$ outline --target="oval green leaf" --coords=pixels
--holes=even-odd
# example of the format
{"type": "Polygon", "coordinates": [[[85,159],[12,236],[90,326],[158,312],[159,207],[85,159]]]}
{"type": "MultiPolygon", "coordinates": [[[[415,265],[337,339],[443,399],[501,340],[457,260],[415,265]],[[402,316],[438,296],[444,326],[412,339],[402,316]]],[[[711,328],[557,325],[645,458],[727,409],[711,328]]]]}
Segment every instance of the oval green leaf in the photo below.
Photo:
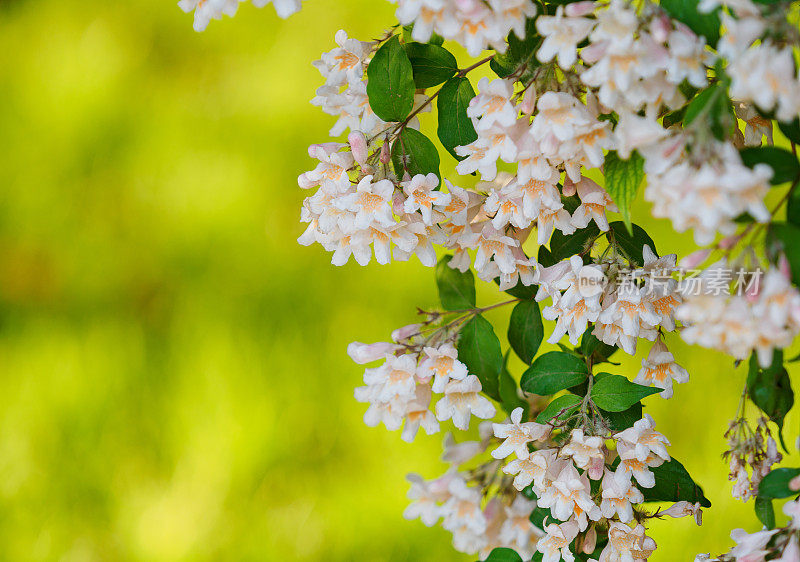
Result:
{"type": "Polygon", "coordinates": [[[522,376],[521,385],[522,389],[528,392],[539,395],[551,395],[568,388],[579,384],[588,378],[588,369],[586,363],[579,357],[570,353],[558,351],[553,351],[544,354],[537,358],[522,376]]]}
{"type": "Polygon", "coordinates": [[[406,53],[412,65],[414,82],[417,88],[423,89],[443,83],[452,77],[458,70],[456,58],[446,49],[438,45],[410,42],[405,45],[406,53]]]}
{"type": "Polygon", "coordinates": [[[460,76],[449,79],[441,89],[437,99],[438,121],[438,127],[437,134],[443,146],[455,158],[460,160],[464,158],[459,156],[455,152],[455,147],[468,145],[478,138],[471,119],[467,116],[467,108],[471,99],[475,97],[475,93],[467,77],[460,76]]]}
{"type": "Polygon", "coordinates": [[[414,129],[406,127],[402,131],[394,143],[392,149],[392,159],[396,174],[401,178],[407,173],[412,177],[419,174],[433,173],[440,177],[439,169],[440,160],[438,151],[433,143],[422,133],[414,129]]]}
{"type": "Polygon", "coordinates": [[[542,318],[538,303],[531,300],[519,302],[514,308],[510,318],[508,333],[508,339],[512,348],[521,360],[530,365],[534,358],[543,340],[544,330],[542,318]]]}
{"type": "Polygon", "coordinates": [[[476,315],[462,328],[458,342],[457,348],[459,360],[466,365],[469,373],[477,376],[481,382],[484,394],[500,402],[499,385],[499,377],[504,364],[500,343],[490,323],[480,315],[476,315]]]}
{"type": "Polygon", "coordinates": [[[436,281],[442,306],[446,310],[455,311],[473,309],[476,305],[476,293],[474,277],[472,271],[468,270],[463,273],[448,266],[452,256],[445,255],[439,261],[436,267],[436,281]]]}
{"type": "Polygon", "coordinates": [[[597,380],[593,386],[591,392],[592,401],[600,408],[610,412],[622,412],[630,408],[645,397],[662,391],[662,389],[642,386],[631,382],[622,375],[610,375],[597,380]]]}
{"type": "Polygon", "coordinates": [[[393,36],[378,50],[367,68],[367,91],[370,107],[378,117],[387,122],[399,122],[404,120],[411,112],[414,102],[415,88],[412,65],[397,36],[393,36]]]}

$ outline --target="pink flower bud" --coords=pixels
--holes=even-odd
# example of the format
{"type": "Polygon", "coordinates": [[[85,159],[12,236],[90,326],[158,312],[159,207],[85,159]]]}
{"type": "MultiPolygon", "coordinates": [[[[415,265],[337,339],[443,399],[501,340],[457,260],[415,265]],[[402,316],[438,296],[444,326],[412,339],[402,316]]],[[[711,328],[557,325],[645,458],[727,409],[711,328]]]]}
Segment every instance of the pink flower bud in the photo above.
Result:
{"type": "Polygon", "coordinates": [[[563,182],[562,193],[563,195],[568,197],[574,195],[577,191],[576,184],[567,176],[563,182]]]}
{"type": "Polygon", "coordinates": [[[414,335],[418,334],[423,324],[415,323],[400,328],[393,331],[391,335],[391,339],[396,342],[400,342],[405,340],[414,335]]]}
{"type": "Polygon", "coordinates": [[[381,343],[367,344],[357,342],[353,342],[348,345],[347,352],[351,359],[358,364],[364,364],[384,358],[394,352],[399,346],[389,343],[379,342],[381,343]]]}
{"type": "Polygon", "coordinates": [[[588,477],[593,480],[598,480],[602,478],[604,474],[605,462],[605,458],[592,458],[589,465],[587,472],[588,477]]]}
{"type": "Polygon", "coordinates": [[[711,249],[702,249],[694,252],[683,258],[680,262],[680,267],[683,269],[694,269],[702,263],[708,258],[711,253],[711,249]]]}
{"type": "Polygon", "coordinates": [[[579,17],[587,15],[593,12],[595,8],[595,1],[582,1],[568,4],[565,9],[565,14],[570,17],[579,17]]]}
{"type": "Polygon", "coordinates": [[[525,92],[522,102],[520,106],[520,110],[526,115],[530,115],[534,112],[536,104],[537,98],[537,93],[535,85],[531,84],[525,92]]]}
{"type": "Polygon", "coordinates": [[[654,19],[651,25],[651,32],[655,40],[659,43],[663,43],[667,41],[671,28],[671,22],[669,17],[665,14],[655,18],[654,19]]]}
{"type": "Polygon", "coordinates": [[[797,476],[790,480],[789,485],[789,489],[795,492],[796,492],[800,491],[800,476],[797,476]]]}
{"type": "Polygon", "coordinates": [[[387,140],[383,145],[381,149],[380,160],[383,164],[387,164],[391,161],[391,157],[389,149],[389,144],[387,140]]]}
{"type": "Polygon", "coordinates": [[[361,166],[365,165],[368,157],[368,151],[366,137],[361,131],[354,131],[349,134],[348,139],[353,157],[361,166]]]}
{"type": "Polygon", "coordinates": [[[741,238],[741,235],[734,235],[722,239],[717,245],[719,249],[727,250],[735,246],[741,238]]]}
{"type": "Polygon", "coordinates": [[[784,276],[787,281],[791,281],[791,270],[790,265],[785,255],[786,254],[781,254],[778,261],[779,269],[780,273],[784,276]]]}
{"type": "Polygon", "coordinates": [[[589,554],[593,553],[596,548],[597,539],[597,535],[596,530],[593,524],[586,533],[582,547],[582,553],[589,554]]]}

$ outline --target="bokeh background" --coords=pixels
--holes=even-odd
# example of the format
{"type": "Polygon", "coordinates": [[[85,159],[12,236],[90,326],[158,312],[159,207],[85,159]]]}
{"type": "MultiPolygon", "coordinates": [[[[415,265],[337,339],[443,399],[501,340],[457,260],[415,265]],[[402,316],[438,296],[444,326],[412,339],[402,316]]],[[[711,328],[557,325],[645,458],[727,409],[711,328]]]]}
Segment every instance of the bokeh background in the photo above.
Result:
{"type": "MultiPolygon", "coordinates": [[[[344,355],[348,341],[382,341],[393,328],[413,321],[415,307],[437,303],[432,273],[417,263],[334,268],[322,248],[298,246],[300,191],[295,177],[310,166],[306,145],[324,140],[332,120],[307,103],[322,80],[309,63],[333,45],[333,33],[342,27],[361,40],[375,37],[394,21],[392,4],[375,0],[310,0],[303,12],[284,22],[271,11],[244,5],[236,18],[212,23],[205,34],[193,33],[190,20],[171,1],[4,0],[0,4],[0,560],[187,560],[464,561],[476,559],[453,553],[446,531],[403,520],[407,471],[434,477],[446,469],[439,459],[441,434],[405,445],[396,434],[362,425],[364,406],[352,400],[363,371],[344,355]]],[[[744,375],[727,357],[690,350],[672,339],[677,354],[693,376],[669,401],[651,397],[648,408],[673,443],[672,454],[684,462],[714,503],[700,529],[688,520],[657,522],[651,531],[660,546],[654,562],[692,560],[696,552],[726,550],[730,527],[759,528],[750,507],[732,502],[720,455],[726,446],[721,435],[735,410],[744,375]]],[[[667,223],[643,220],[662,250],[684,252],[692,247],[690,237],[671,234],[667,223]]],[[[494,287],[483,286],[478,299],[486,305],[501,299],[494,287]]],[[[628,359],[619,371],[633,376],[640,358],[628,359]]],[[[492,316],[502,334],[508,311],[498,310],[492,316]]],[[[786,420],[792,442],[799,420],[795,412],[786,420]]]]}

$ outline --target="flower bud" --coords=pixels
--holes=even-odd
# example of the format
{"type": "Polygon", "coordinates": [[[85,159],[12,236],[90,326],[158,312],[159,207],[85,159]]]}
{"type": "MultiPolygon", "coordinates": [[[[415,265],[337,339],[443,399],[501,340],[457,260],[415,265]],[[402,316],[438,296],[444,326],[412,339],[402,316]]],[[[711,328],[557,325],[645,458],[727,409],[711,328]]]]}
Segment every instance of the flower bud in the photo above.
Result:
{"type": "Polygon", "coordinates": [[[790,265],[787,258],[786,258],[785,254],[781,254],[779,258],[778,264],[780,273],[782,274],[787,281],[791,282],[791,270],[790,265]]]}
{"type": "Polygon", "coordinates": [[[352,131],[347,138],[354,158],[356,162],[363,166],[365,165],[368,157],[368,151],[366,137],[361,131],[352,131]]]}
{"type": "Polygon", "coordinates": [[[716,246],[720,249],[726,250],[735,246],[741,238],[741,235],[735,235],[723,238],[716,246]]]}
{"type": "Polygon", "coordinates": [[[388,164],[391,160],[391,155],[390,153],[388,140],[384,142],[384,143],[381,149],[380,157],[380,161],[384,164],[388,164]]]}
{"type": "Polygon", "coordinates": [[[358,342],[353,342],[348,345],[347,352],[351,359],[358,364],[364,364],[384,358],[394,352],[399,346],[393,344],[381,342],[372,344],[366,344],[358,342]]]}
{"type": "Polygon", "coordinates": [[[702,263],[708,258],[711,253],[711,249],[702,249],[694,252],[683,258],[680,262],[680,267],[683,269],[693,269],[702,263]]]}
{"type": "Polygon", "coordinates": [[[581,1],[568,4],[565,8],[565,14],[570,17],[579,17],[587,15],[591,13],[595,10],[595,1],[581,1]]]}
{"type": "Polygon", "coordinates": [[[393,331],[391,335],[391,339],[396,342],[400,342],[405,340],[418,333],[423,324],[415,323],[400,328],[393,331]]]}
{"type": "Polygon", "coordinates": [[[520,106],[520,110],[526,115],[530,115],[534,112],[536,104],[537,98],[537,92],[534,84],[531,84],[525,92],[522,102],[520,106]]]}
{"type": "Polygon", "coordinates": [[[670,18],[665,14],[662,15],[653,19],[651,26],[651,32],[654,39],[659,43],[663,43],[667,41],[671,28],[671,23],[670,18]]]}
{"type": "Polygon", "coordinates": [[[569,197],[575,194],[577,190],[576,185],[567,175],[564,180],[562,190],[562,195],[569,197]]]}
{"type": "Polygon", "coordinates": [[[593,524],[586,533],[582,547],[582,552],[586,554],[592,554],[596,548],[597,538],[597,534],[596,529],[593,524]]]}
{"type": "Polygon", "coordinates": [[[800,491],[800,475],[791,479],[789,483],[789,489],[795,492],[796,492],[800,491]]]}

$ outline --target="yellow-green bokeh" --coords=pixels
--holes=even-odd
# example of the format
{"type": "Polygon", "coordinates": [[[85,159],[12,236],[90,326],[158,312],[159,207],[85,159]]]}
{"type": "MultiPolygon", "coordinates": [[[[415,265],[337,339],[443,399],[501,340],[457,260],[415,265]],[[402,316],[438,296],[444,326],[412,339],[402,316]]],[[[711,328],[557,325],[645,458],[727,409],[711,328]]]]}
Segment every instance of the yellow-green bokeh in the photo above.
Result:
{"type": "MultiPolygon", "coordinates": [[[[392,329],[414,320],[414,307],[436,304],[431,272],[417,263],[334,268],[322,248],[298,246],[301,192],[295,177],[310,165],[306,145],[324,140],[333,120],[308,103],[321,79],[309,63],[331,47],[334,32],[342,27],[363,40],[378,36],[393,20],[393,5],[379,0],[309,0],[303,12],[286,21],[245,4],[236,18],[212,23],[204,35],[191,31],[191,20],[170,1],[10,0],[0,3],[0,519],[0,560],[244,560],[407,561],[475,560],[452,552],[446,531],[402,520],[407,471],[438,476],[441,436],[421,437],[410,446],[382,428],[369,429],[360,421],[365,407],[352,399],[362,371],[344,353],[347,342],[384,340],[392,329]]],[[[725,476],[722,431],[735,410],[743,376],[726,357],[687,349],[673,338],[676,352],[693,376],[669,401],[651,398],[647,408],[714,503],[701,530],[687,520],[654,523],[652,531],[661,548],[654,562],[690,561],[696,552],[726,550],[730,527],[758,528],[750,507],[732,502],[725,476]]],[[[666,223],[649,221],[661,251],[691,249],[690,236],[674,236],[666,223]]],[[[486,305],[502,298],[487,285],[479,295],[486,305]]],[[[620,372],[633,375],[638,359],[628,358],[620,372]]],[[[502,333],[507,311],[493,313],[502,333]]]]}

